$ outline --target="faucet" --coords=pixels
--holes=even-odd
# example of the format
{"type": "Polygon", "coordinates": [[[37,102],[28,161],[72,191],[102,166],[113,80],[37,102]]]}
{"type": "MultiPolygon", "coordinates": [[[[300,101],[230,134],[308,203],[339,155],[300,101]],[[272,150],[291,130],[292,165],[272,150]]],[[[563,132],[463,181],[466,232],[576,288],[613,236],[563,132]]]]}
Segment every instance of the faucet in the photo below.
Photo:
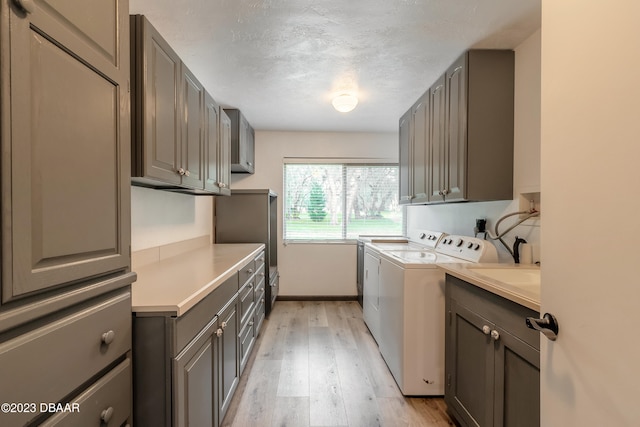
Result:
{"type": "Polygon", "coordinates": [[[520,244],[525,243],[527,243],[525,239],[520,238],[516,235],[515,240],[513,247],[513,254],[514,262],[518,265],[520,261],[519,248],[520,244]]]}

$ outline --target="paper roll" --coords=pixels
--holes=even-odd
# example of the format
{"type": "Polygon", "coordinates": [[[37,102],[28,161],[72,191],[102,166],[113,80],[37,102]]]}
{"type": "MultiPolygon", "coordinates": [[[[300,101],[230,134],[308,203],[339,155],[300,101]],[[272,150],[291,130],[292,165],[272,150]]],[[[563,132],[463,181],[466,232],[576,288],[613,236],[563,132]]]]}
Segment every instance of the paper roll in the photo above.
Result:
{"type": "Polygon", "coordinates": [[[532,264],[533,262],[532,245],[527,243],[524,243],[520,245],[519,250],[520,250],[519,254],[520,264],[532,264]]]}

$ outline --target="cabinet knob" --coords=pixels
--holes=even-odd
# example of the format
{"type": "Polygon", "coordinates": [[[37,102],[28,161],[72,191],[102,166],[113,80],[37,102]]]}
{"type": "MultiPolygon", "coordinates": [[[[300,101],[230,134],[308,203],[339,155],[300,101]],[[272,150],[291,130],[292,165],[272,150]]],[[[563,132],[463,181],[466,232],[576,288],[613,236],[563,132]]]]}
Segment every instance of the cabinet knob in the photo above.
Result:
{"type": "Polygon", "coordinates": [[[254,273],[253,272],[253,269],[247,269],[247,273],[250,274],[254,273]]]}
{"type": "Polygon", "coordinates": [[[102,343],[103,343],[106,345],[108,345],[112,343],[115,337],[115,332],[112,330],[110,330],[102,334],[101,339],[102,343]]]}
{"type": "Polygon", "coordinates": [[[221,328],[224,330],[227,326],[227,322],[222,322],[221,324],[221,328]]]}
{"type": "Polygon", "coordinates": [[[108,424],[113,415],[114,411],[113,407],[107,407],[109,408],[103,410],[101,413],[100,418],[103,423],[108,424]]]}
{"type": "Polygon", "coordinates": [[[261,303],[265,303],[265,299],[263,297],[261,300],[261,303]]]}
{"type": "Polygon", "coordinates": [[[177,171],[177,172],[180,176],[184,176],[186,173],[185,169],[181,168],[180,167],[177,171]]]}
{"type": "Polygon", "coordinates": [[[248,324],[248,326],[253,326],[254,324],[253,320],[252,322],[251,320],[248,324]]]}
{"type": "Polygon", "coordinates": [[[33,1],[34,0],[14,0],[13,3],[19,8],[23,11],[28,14],[34,12],[35,8],[33,1]]]}
{"type": "Polygon", "coordinates": [[[482,330],[485,335],[489,335],[491,331],[490,327],[486,325],[485,324],[482,328],[482,330]]]}
{"type": "Polygon", "coordinates": [[[190,176],[190,172],[189,170],[185,170],[185,176],[189,177],[190,176]]]}
{"type": "Polygon", "coordinates": [[[224,333],[223,329],[219,328],[216,331],[216,336],[218,337],[222,337],[223,333],[224,333]]]}
{"type": "Polygon", "coordinates": [[[263,272],[261,272],[260,275],[261,277],[265,277],[265,273],[263,272]]]}
{"type": "Polygon", "coordinates": [[[227,186],[227,184],[223,182],[218,182],[217,185],[221,188],[226,188],[227,186]]]}
{"type": "Polygon", "coordinates": [[[496,341],[500,338],[500,335],[498,331],[496,330],[492,330],[490,335],[493,340],[496,341]]]}

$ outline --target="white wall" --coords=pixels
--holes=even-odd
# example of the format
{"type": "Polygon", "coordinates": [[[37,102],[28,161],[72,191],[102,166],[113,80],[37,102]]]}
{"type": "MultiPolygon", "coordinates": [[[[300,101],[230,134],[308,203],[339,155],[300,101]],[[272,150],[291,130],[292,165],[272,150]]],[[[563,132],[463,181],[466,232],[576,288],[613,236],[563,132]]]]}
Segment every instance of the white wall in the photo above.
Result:
{"type": "MultiPolygon", "coordinates": [[[[472,235],[476,218],[486,218],[488,228],[492,231],[497,220],[505,214],[522,210],[520,197],[520,193],[540,193],[540,96],[541,66],[541,33],[540,29],[515,49],[514,151],[514,201],[449,204],[407,207],[407,229],[420,228],[446,232],[451,234],[472,235]]],[[[523,238],[533,245],[534,261],[540,261],[540,219],[530,219],[509,233],[504,240],[511,246],[516,236],[523,238]]],[[[513,262],[512,257],[499,242],[496,244],[501,262],[513,262]]],[[[499,230],[503,231],[514,223],[516,216],[501,223],[499,230]]],[[[545,207],[537,205],[543,216],[545,207]]],[[[525,202],[524,209],[529,208],[525,202]]]]}
{"type": "Polygon", "coordinates": [[[397,162],[398,152],[398,137],[396,133],[386,134],[299,132],[258,132],[256,134],[256,171],[254,175],[233,174],[231,186],[236,189],[243,188],[270,188],[278,194],[278,266],[281,277],[280,282],[280,294],[292,296],[356,296],[356,246],[352,244],[291,244],[284,246],[282,242],[282,229],[283,161],[285,157],[389,158],[397,162]]]}
{"type": "Polygon", "coordinates": [[[212,206],[213,196],[195,196],[132,186],[131,193],[132,235],[132,252],[207,235],[211,237],[212,229],[212,206]]]}
{"type": "Polygon", "coordinates": [[[640,154],[640,2],[635,0],[583,1],[577,0],[544,1],[542,11],[542,188],[544,199],[543,215],[542,312],[554,313],[559,323],[559,337],[554,343],[541,337],[541,426],[640,426],[640,344],[638,326],[640,322],[639,248],[640,230],[639,212],[640,154]]]}

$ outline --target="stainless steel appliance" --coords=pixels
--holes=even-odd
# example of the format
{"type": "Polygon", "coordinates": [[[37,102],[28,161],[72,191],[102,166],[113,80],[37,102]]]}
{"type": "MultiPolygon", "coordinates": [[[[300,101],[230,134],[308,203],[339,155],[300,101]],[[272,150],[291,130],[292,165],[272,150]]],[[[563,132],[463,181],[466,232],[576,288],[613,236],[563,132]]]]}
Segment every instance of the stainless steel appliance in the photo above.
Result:
{"type": "Polygon", "coordinates": [[[215,204],[215,227],[216,243],[265,243],[265,272],[268,272],[269,284],[266,288],[265,314],[268,316],[275,302],[279,288],[279,281],[277,265],[277,195],[272,189],[233,189],[230,197],[217,197],[215,204]]]}

